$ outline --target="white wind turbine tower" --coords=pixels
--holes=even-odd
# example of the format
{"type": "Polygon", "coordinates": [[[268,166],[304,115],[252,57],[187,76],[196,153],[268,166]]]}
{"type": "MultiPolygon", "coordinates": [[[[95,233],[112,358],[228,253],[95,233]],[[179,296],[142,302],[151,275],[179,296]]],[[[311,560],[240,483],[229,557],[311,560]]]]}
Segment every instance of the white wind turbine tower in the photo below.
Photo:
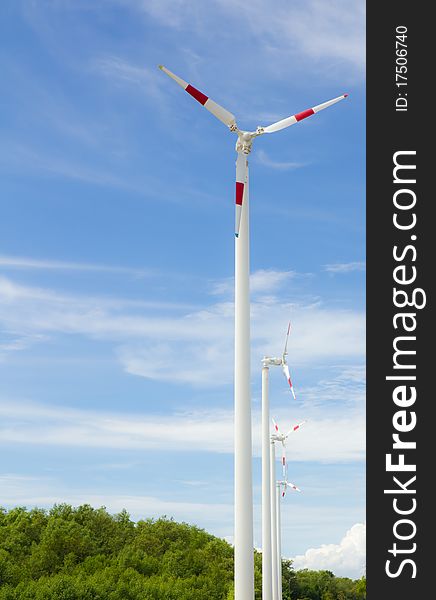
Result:
{"type": "Polygon", "coordinates": [[[249,292],[249,189],[247,156],[250,152],[254,138],[286,128],[328,107],[345,98],[346,94],[286,118],[266,127],[257,127],[256,131],[241,130],[237,127],[235,116],[204,94],[161,65],[158,67],[237,135],[236,187],[235,252],[235,374],[234,378],[235,408],[235,528],[234,535],[235,575],[235,600],[253,600],[254,596],[253,510],[252,483],[252,455],[250,375],[250,315],[249,292]]]}

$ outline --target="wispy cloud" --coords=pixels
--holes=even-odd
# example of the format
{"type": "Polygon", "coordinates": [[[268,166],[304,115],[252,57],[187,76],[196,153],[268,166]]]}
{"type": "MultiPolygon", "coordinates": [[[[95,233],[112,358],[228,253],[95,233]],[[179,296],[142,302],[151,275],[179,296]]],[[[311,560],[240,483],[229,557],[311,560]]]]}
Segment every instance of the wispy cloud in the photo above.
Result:
{"type": "Polygon", "coordinates": [[[2,330],[0,333],[0,361],[6,358],[11,352],[22,351],[27,349],[34,345],[48,340],[48,336],[40,334],[25,334],[12,331],[2,330]]]}
{"type": "MultiPolygon", "coordinates": [[[[282,271],[271,269],[260,269],[251,274],[250,279],[250,290],[253,294],[266,293],[274,293],[298,274],[294,271],[290,270],[286,271],[282,271]]],[[[226,295],[234,293],[234,278],[227,278],[227,279],[215,282],[212,287],[211,293],[215,295],[226,295]]]]}
{"type": "Polygon", "coordinates": [[[25,143],[11,141],[0,144],[0,164],[6,165],[10,170],[22,173],[39,174],[54,177],[60,177],[101,186],[113,187],[140,192],[140,187],[136,186],[126,177],[116,175],[110,167],[90,166],[71,156],[51,154],[46,147],[41,148],[25,143]]]}
{"type": "MultiPolygon", "coordinates": [[[[230,383],[232,379],[234,308],[232,302],[219,302],[188,312],[181,307],[176,313],[167,311],[168,307],[113,298],[68,295],[48,289],[21,285],[4,277],[0,279],[0,321],[6,329],[26,335],[80,334],[89,338],[105,340],[113,344],[122,367],[129,373],[161,381],[189,383],[209,387],[230,383]]],[[[252,353],[255,365],[259,357],[267,353],[275,353],[282,345],[282,327],[278,326],[277,315],[282,315],[285,324],[290,316],[295,323],[289,359],[303,363],[310,360],[330,364],[341,360],[364,357],[365,321],[363,312],[325,307],[320,303],[303,302],[292,304],[286,301],[286,291],[279,296],[260,296],[252,302],[252,353]]],[[[260,291],[269,290],[293,278],[293,272],[261,271],[254,275],[254,287],[260,291]]]]}
{"type": "Polygon", "coordinates": [[[357,271],[364,271],[366,267],[365,261],[354,261],[356,262],[340,263],[336,263],[328,264],[324,266],[324,270],[330,273],[335,274],[344,274],[357,271]]]}
{"type": "Polygon", "coordinates": [[[256,151],[255,157],[258,163],[264,166],[269,167],[273,169],[285,171],[289,170],[293,170],[304,167],[307,163],[296,162],[292,161],[277,161],[270,158],[264,150],[260,149],[256,151]]]}
{"type": "Polygon", "coordinates": [[[141,278],[152,274],[150,270],[144,269],[136,269],[127,267],[89,263],[81,263],[55,260],[35,259],[27,257],[22,257],[6,255],[0,255],[0,267],[13,269],[34,270],[45,270],[70,271],[111,273],[116,274],[128,275],[141,278]]]}
{"type": "Polygon", "coordinates": [[[110,79],[114,83],[122,84],[122,83],[134,86],[140,89],[142,93],[160,102],[164,100],[168,95],[161,90],[162,85],[165,83],[157,68],[152,69],[143,64],[136,65],[128,61],[117,56],[105,56],[94,60],[90,68],[110,79]]]}
{"type": "Polygon", "coordinates": [[[254,0],[248,3],[241,0],[217,0],[206,5],[198,0],[191,1],[183,0],[128,0],[129,5],[156,19],[164,26],[179,29],[188,29],[201,33],[214,19],[237,15],[238,26],[242,24],[256,35],[260,47],[267,48],[270,55],[283,66],[283,62],[291,56],[313,61],[337,61],[363,69],[365,41],[365,4],[359,0],[337,0],[327,3],[320,0],[296,1],[290,4],[284,0],[277,1],[272,12],[269,0],[254,0]]]}
{"type": "MultiPolygon", "coordinates": [[[[132,450],[137,449],[160,452],[176,451],[181,452],[207,452],[232,454],[234,445],[233,410],[223,410],[193,411],[165,414],[165,436],[162,435],[162,415],[145,412],[141,414],[111,413],[38,404],[21,401],[15,402],[0,399],[1,424],[0,429],[0,442],[44,446],[97,448],[108,448],[122,450],[132,450]]],[[[298,434],[298,445],[292,448],[293,460],[301,462],[308,461],[337,462],[361,460],[364,456],[365,444],[365,425],[363,416],[354,412],[326,418],[318,411],[298,434]]],[[[254,430],[254,453],[258,458],[261,453],[260,425],[261,419],[260,411],[253,412],[254,430]]],[[[278,422],[289,426],[288,409],[275,412],[278,422]]],[[[301,420],[303,412],[295,410],[297,420],[301,420]]]]}
{"type": "Polygon", "coordinates": [[[342,540],[337,544],[324,544],[317,548],[311,548],[306,551],[304,555],[299,555],[292,558],[294,568],[298,570],[300,569],[329,570],[340,576],[359,578],[364,574],[366,559],[366,526],[362,523],[356,523],[348,530],[342,540]]]}
{"type": "Polygon", "coordinates": [[[329,371],[329,376],[322,379],[312,386],[304,386],[300,391],[299,396],[305,409],[317,409],[323,405],[329,404],[329,405],[362,407],[364,405],[366,385],[365,369],[365,365],[349,365],[340,367],[332,367],[329,371]]]}

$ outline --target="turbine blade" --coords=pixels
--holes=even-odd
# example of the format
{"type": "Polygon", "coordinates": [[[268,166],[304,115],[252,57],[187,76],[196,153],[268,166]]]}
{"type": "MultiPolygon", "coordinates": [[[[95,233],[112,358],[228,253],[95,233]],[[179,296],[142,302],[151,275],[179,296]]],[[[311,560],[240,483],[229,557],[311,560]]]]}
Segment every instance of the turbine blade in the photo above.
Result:
{"type": "Polygon", "coordinates": [[[301,492],[301,489],[300,489],[294,484],[290,482],[286,482],[286,485],[292,489],[298,492],[301,492]]]}
{"type": "Polygon", "coordinates": [[[286,364],[287,363],[283,364],[283,372],[287,380],[289,385],[294,399],[296,399],[296,397],[291,379],[288,365],[286,364]]]}
{"type": "Polygon", "coordinates": [[[291,433],[297,431],[303,424],[307,422],[307,420],[305,420],[293,426],[287,433],[285,437],[287,438],[290,434],[291,433]]]}
{"type": "Polygon", "coordinates": [[[158,67],[171,78],[202,105],[211,113],[222,122],[229,127],[236,124],[235,116],[231,113],[208,97],[204,94],[170,71],[162,65],[158,67]]]}
{"type": "Polygon", "coordinates": [[[288,341],[290,333],[291,327],[291,323],[289,322],[286,336],[284,349],[283,354],[283,360],[284,364],[286,362],[284,359],[287,354],[287,349],[288,341]]]}
{"type": "Polygon", "coordinates": [[[239,151],[236,162],[236,179],[235,202],[235,236],[239,237],[240,224],[241,220],[242,208],[244,197],[247,191],[248,165],[246,155],[239,151]]]}
{"type": "Polygon", "coordinates": [[[280,432],[278,425],[272,417],[272,422],[276,432],[277,433],[279,434],[280,432]]]}
{"type": "Polygon", "coordinates": [[[262,133],[270,133],[278,131],[288,127],[338,102],[342,100],[348,96],[348,94],[343,94],[343,95],[309,109],[303,111],[279,121],[266,127],[261,127],[262,133]]]}
{"type": "Polygon", "coordinates": [[[286,480],[282,486],[283,487],[282,492],[282,498],[284,498],[286,493],[287,486],[286,484],[286,480]]]}

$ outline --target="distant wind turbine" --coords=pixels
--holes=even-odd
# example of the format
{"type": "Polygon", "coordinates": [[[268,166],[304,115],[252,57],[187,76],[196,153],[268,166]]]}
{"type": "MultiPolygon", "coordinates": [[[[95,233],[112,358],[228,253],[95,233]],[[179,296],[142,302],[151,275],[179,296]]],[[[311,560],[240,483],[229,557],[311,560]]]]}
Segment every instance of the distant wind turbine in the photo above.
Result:
{"type": "Polygon", "coordinates": [[[281,432],[279,427],[276,422],[272,419],[274,430],[272,437],[276,442],[280,442],[282,446],[282,457],[281,459],[283,476],[286,480],[287,476],[287,472],[286,449],[286,441],[289,435],[294,432],[298,430],[307,421],[305,420],[295,425],[285,434],[281,432]]]}
{"type": "Polygon", "coordinates": [[[286,491],[289,488],[297,492],[302,492],[294,483],[288,482],[286,477],[284,480],[276,482],[276,491],[275,495],[276,507],[276,544],[275,550],[277,557],[275,563],[277,570],[276,574],[273,573],[272,577],[276,576],[277,584],[277,594],[278,600],[282,600],[282,568],[281,545],[281,499],[285,497],[286,491]]]}

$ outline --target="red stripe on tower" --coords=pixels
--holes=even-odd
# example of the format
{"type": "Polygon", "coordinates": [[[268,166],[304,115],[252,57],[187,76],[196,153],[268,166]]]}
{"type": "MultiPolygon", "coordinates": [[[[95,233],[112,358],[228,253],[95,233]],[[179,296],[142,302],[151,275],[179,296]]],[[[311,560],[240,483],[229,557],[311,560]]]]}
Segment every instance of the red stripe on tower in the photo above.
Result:
{"type": "Polygon", "coordinates": [[[208,97],[198,90],[189,84],[188,85],[185,89],[186,93],[187,92],[193,97],[201,104],[203,105],[207,102],[208,98],[208,97]]]}
{"type": "Polygon", "coordinates": [[[244,183],[240,182],[236,182],[236,204],[242,206],[243,200],[244,187],[244,183]]]}
{"type": "Polygon", "coordinates": [[[308,109],[306,110],[301,112],[295,115],[297,122],[302,120],[314,114],[314,113],[313,109],[308,109]]]}

